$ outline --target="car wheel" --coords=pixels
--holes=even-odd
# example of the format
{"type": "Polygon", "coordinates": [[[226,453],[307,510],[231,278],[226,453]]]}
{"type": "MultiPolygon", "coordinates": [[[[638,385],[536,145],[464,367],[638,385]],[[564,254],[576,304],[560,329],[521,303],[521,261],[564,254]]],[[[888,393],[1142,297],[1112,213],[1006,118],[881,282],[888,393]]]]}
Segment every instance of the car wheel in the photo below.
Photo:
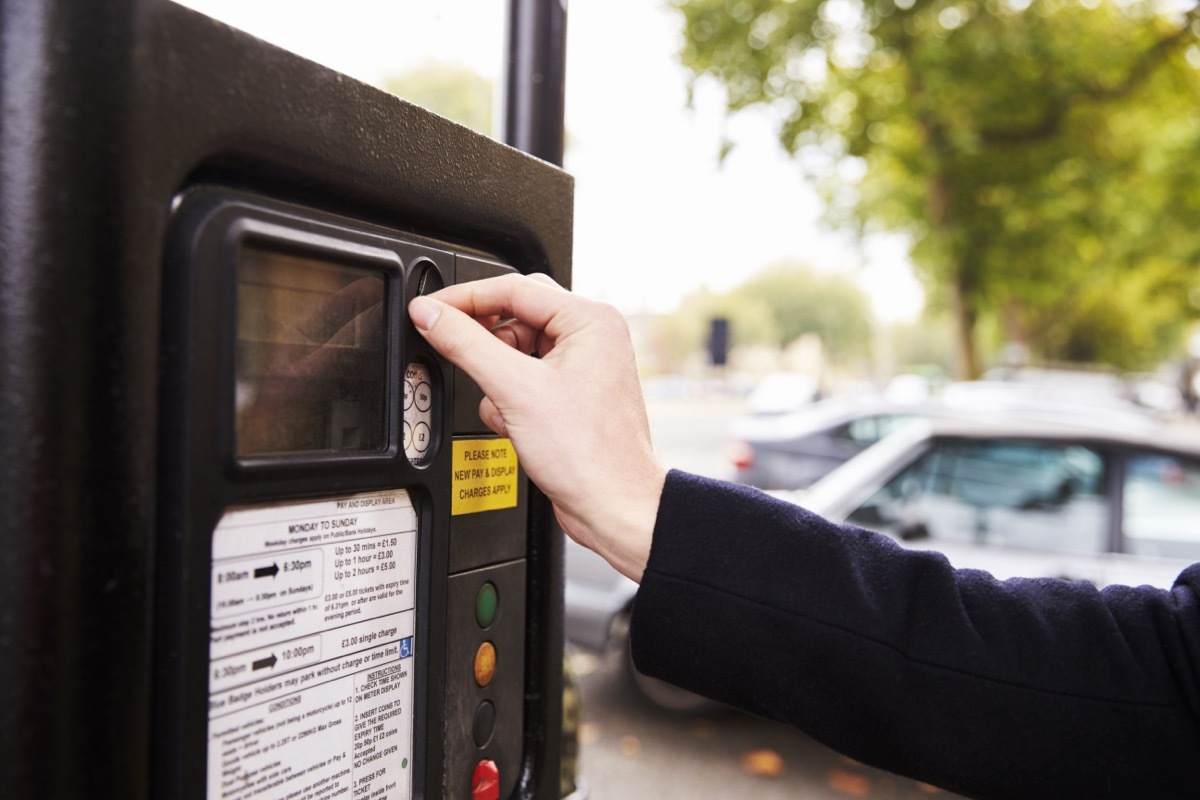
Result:
{"type": "Polygon", "coordinates": [[[625,661],[629,678],[636,693],[656,707],[673,713],[684,714],[699,714],[717,709],[721,705],[714,701],[661,680],[644,675],[638,671],[633,662],[628,631],[628,615],[621,620],[621,633],[624,638],[625,661]]]}

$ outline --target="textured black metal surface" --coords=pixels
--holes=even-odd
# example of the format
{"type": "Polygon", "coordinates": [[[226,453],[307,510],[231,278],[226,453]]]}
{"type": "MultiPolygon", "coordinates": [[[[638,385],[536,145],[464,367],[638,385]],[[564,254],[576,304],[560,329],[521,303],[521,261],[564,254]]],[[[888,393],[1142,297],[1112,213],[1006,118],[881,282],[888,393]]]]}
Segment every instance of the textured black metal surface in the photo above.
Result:
{"type": "MultiPolygon", "coordinates": [[[[551,166],[164,0],[0,0],[0,451],[0,780],[8,796],[146,798],[152,794],[154,625],[154,567],[158,509],[159,336],[163,280],[161,265],[172,198],[190,184],[213,183],[248,189],[392,228],[443,238],[570,283],[572,179],[551,166]]],[[[530,553],[533,635],[549,647],[529,664],[528,707],[541,713],[541,726],[531,726],[526,752],[536,752],[560,712],[555,637],[561,637],[561,542],[539,535],[530,553]]],[[[524,763],[518,786],[526,796],[557,791],[557,762],[524,763]]],[[[534,525],[549,531],[553,516],[534,500],[534,525]]]]}
{"type": "MultiPolygon", "coordinates": [[[[482,390],[465,372],[454,369],[454,432],[459,435],[475,434],[492,435],[492,431],[483,424],[479,414],[479,406],[484,396],[482,390]]],[[[512,268],[479,258],[461,257],[456,260],[456,270],[455,283],[463,283],[498,276],[515,271],[512,268]]]]}

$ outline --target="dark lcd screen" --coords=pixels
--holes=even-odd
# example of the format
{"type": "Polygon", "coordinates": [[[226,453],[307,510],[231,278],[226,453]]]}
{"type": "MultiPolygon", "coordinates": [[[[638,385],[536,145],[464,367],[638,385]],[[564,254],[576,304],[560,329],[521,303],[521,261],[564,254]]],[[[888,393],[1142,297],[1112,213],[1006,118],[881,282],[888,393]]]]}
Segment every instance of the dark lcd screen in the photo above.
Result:
{"type": "Polygon", "coordinates": [[[237,313],[235,359],[235,450],[239,456],[303,453],[381,452],[386,446],[385,280],[382,272],[253,244],[241,247],[237,268],[237,313]]]}

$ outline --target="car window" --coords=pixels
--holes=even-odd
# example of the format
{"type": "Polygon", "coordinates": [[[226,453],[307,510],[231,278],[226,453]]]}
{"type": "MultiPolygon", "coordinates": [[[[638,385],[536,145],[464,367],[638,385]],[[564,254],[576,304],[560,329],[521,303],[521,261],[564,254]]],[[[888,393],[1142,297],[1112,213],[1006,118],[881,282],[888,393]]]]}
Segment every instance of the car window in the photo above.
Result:
{"type": "Polygon", "coordinates": [[[835,436],[865,446],[873,444],[885,436],[896,430],[914,418],[913,414],[890,413],[866,416],[853,420],[833,432],[835,436]]]}
{"type": "Polygon", "coordinates": [[[1157,454],[1132,455],[1127,461],[1123,495],[1123,518],[1124,548],[1127,552],[1144,555],[1200,559],[1200,462],[1157,454]]]}
{"type": "Polygon", "coordinates": [[[1107,503],[1104,493],[1104,460],[1097,452],[1082,446],[1023,442],[938,440],[921,458],[889,481],[848,517],[851,522],[908,540],[926,540],[936,549],[938,541],[957,541],[1074,553],[1098,553],[1107,549],[1107,503]]]}

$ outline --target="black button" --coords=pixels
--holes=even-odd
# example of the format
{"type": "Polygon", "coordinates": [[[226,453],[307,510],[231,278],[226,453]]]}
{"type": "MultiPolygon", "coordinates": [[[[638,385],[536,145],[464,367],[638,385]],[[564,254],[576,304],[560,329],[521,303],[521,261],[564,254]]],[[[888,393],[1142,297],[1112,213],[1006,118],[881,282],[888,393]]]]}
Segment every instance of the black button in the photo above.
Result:
{"type": "Polygon", "coordinates": [[[472,729],[473,739],[478,748],[483,748],[490,742],[494,730],[496,714],[494,705],[489,701],[485,700],[477,709],[474,716],[472,729]]]}

